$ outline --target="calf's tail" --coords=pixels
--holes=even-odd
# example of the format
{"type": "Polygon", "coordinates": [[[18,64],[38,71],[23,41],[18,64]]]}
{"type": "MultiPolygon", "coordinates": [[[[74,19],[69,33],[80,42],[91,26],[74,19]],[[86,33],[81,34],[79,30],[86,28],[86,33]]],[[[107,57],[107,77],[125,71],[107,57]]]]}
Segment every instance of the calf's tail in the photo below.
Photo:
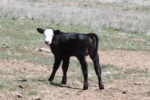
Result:
{"type": "Polygon", "coordinates": [[[98,51],[98,47],[99,39],[97,34],[93,33],[88,33],[90,34],[86,34],[94,41],[95,46],[94,53],[95,56],[98,51]]]}

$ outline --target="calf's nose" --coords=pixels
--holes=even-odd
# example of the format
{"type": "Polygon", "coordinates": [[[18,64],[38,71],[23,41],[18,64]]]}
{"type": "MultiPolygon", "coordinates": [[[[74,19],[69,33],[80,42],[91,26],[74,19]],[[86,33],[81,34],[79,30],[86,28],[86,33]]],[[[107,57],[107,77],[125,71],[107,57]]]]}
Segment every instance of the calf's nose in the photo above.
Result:
{"type": "Polygon", "coordinates": [[[45,44],[49,44],[49,41],[45,41],[45,44]]]}

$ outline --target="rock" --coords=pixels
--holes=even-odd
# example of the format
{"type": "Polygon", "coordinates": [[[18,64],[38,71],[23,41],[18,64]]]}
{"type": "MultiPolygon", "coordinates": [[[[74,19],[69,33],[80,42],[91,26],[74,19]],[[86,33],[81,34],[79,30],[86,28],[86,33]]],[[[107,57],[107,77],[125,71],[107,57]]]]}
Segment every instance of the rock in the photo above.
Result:
{"type": "Polygon", "coordinates": [[[17,96],[17,98],[22,98],[24,97],[20,94],[19,94],[15,96],[17,96]]]}
{"type": "Polygon", "coordinates": [[[37,98],[34,100],[43,100],[41,98],[37,98]]]}
{"type": "Polygon", "coordinates": [[[18,85],[19,88],[23,88],[23,86],[22,85],[18,85]]]}
{"type": "Polygon", "coordinates": [[[50,52],[50,50],[46,48],[39,48],[38,51],[43,52],[43,51],[46,52],[50,52]]]}
{"type": "Polygon", "coordinates": [[[127,92],[126,91],[122,91],[122,94],[127,94],[127,92]]]}
{"type": "Polygon", "coordinates": [[[3,45],[0,45],[0,50],[5,50],[6,49],[10,47],[5,44],[1,44],[3,45]]]}

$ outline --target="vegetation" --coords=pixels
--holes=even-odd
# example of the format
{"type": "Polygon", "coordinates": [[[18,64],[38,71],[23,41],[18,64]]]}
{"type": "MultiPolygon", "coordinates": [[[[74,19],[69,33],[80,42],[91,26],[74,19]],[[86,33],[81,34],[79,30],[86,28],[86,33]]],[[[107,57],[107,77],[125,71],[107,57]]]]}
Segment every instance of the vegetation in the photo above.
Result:
{"type": "MultiPolygon", "coordinates": [[[[88,27],[79,25],[65,26],[58,25],[54,24],[50,24],[47,22],[48,23],[38,21],[18,20],[13,20],[1,19],[0,22],[1,27],[0,28],[0,39],[1,43],[0,45],[4,45],[8,47],[1,50],[0,51],[0,57],[3,58],[8,58],[19,59],[46,64],[49,64],[49,56],[46,56],[42,54],[37,51],[40,47],[46,47],[46,45],[44,44],[42,36],[36,32],[36,28],[39,27],[43,27],[43,28],[47,27],[51,27],[55,29],[59,29],[62,31],[71,32],[77,32],[86,33],[93,32],[94,30],[88,27]]],[[[146,36],[148,35],[143,34],[125,33],[119,30],[110,29],[106,28],[108,29],[98,30],[96,30],[101,32],[95,32],[99,35],[100,41],[99,45],[101,50],[117,50],[115,49],[124,50],[142,50],[149,51],[150,49],[150,38],[146,36]]]]}
{"type": "Polygon", "coordinates": [[[2,0],[2,2],[0,5],[0,14],[1,12],[0,18],[19,19],[41,20],[48,22],[52,24],[69,25],[82,25],[87,26],[95,30],[97,30],[105,28],[109,28],[118,29],[127,32],[142,33],[149,34],[150,30],[150,15],[146,13],[150,12],[149,1],[142,0],[140,1],[135,1],[127,0],[127,3],[120,0],[113,1],[109,0],[70,0],[60,0],[63,2],[61,2],[57,0],[27,0],[10,0],[12,1],[6,0],[2,0]],[[112,2],[110,3],[107,2],[112,2]]]}

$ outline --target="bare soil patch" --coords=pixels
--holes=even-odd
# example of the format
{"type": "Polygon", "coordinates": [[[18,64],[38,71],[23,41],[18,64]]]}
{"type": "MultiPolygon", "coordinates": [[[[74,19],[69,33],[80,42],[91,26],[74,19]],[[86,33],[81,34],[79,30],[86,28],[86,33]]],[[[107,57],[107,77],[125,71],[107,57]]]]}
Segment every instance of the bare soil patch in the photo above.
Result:
{"type": "MultiPolygon", "coordinates": [[[[0,90],[0,99],[3,100],[84,100],[137,100],[149,100],[150,98],[150,79],[148,76],[136,77],[132,77],[127,79],[119,80],[114,80],[111,82],[106,82],[105,85],[105,89],[103,90],[99,90],[97,84],[98,83],[95,83],[89,82],[90,85],[88,90],[84,91],[82,89],[82,84],[79,80],[75,79],[70,79],[68,80],[68,84],[63,86],[58,83],[52,84],[51,85],[43,80],[43,81],[36,80],[34,81],[29,81],[21,82],[16,80],[22,77],[30,78],[37,77],[43,77],[47,78],[52,70],[47,66],[34,64],[26,61],[15,60],[9,59],[0,59],[0,79],[5,78],[8,80],[11,80],[12,83],[7,83],[7,81],[0,80],[0,84],[8,84],[12,86],[10,87],[16,87],[16,89],[12,90],[7,87],[0,90]],[[76,85],[72,84],[76,83],[76,85]]],[[[100,57],[102,64],[112,64],[117,66],[120,67],[132,69],[147,70],[145,69],[150,70],[150,62],[148,61],[150,57],[150,53],[149,52],[139,51],[105,51],[101,52],[100,53],[100,57]]],[[[61,74],[62,76],[62,71],[58,71],[57,75],[61,74]]],[[[75,72],[69,72],[68,75],[71,73],[77,73],[75,72]]]]}
{"type": "Polygon", "coordinates": [[[120,67],[127,68],[136,69],[134,68],[141,70],[150,70],[150,52],[146,51],[127,51],[116,50],[112,51],[109,51],[99,52],[100,56],[101,63],[104,64],[112,64],[120,67]]]}

